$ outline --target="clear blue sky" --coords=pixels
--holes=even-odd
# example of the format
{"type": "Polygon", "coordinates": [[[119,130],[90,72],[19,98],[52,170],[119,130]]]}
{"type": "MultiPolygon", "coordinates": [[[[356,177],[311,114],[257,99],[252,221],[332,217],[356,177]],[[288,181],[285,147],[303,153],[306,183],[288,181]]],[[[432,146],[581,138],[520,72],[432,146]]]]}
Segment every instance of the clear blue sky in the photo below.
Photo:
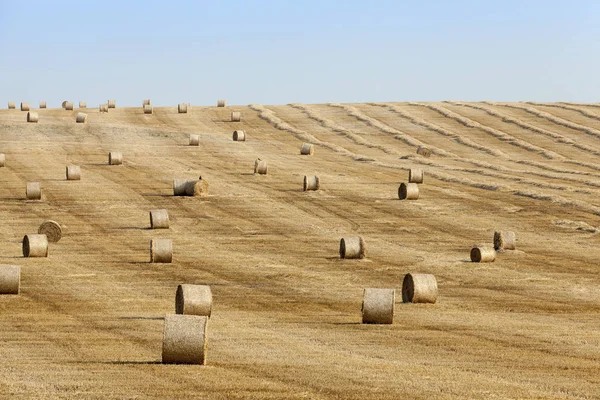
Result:
{"type": "Polygon", "coordinates": [[[44,99],[57,108],[62,100],[86,100],[92,107],[113,97],[119,105],[138,106],[144,98],[151,98],[154,105],[174,105],[181,102],[210,106],[223,97],[231,104],[261,104],[429,100],[523,100],[600,102],[600,1],[476,0],[346,1],[152,1],[36,1],[0,0],[0,107],[5,108],[7,100],[37,102],[44,99]]]}

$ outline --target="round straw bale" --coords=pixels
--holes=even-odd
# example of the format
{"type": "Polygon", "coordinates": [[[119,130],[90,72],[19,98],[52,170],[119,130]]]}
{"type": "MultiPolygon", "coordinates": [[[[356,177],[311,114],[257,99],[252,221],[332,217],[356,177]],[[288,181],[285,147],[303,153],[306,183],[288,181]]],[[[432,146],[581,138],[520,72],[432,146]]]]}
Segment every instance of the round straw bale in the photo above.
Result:
{"type": "Polygon", "coordinates": [[[81,178],[81,171],[80,166],[72,165],[70,165],[66,167],[66,179],[69,180],[80,180],[81,178]]]}
{"type": "Polygon", "coordinates": [[[46,235],[48,242],[52,242],[54,243],[59,241],[62,237],[62,227],[58,222],[50,220],[46,220],[40,225],[38,229],[38,234],[42,235],[46,235]]]}
{"type": "Polygon", "coordinates": [[[300,154],[303,155],[313,155],[314,151],[314,147],[312,144],[308,143],[303,143],[301,149],[300,154]]]}
{"type": "Polygon", "coordinates": [[[188,105],[183,103],[178,105],[178,113],[187,113],[188,111],[188,105]]]}
{"type": "Polygon", "coordinates": [[[16,109],[16,102],[9,101],[8,104],[8,109],[16,109]]]}
{"type": "Polygon", "coordinates": [[[110,165],[121,165],[122,163],[123,157],[121,152],[109,152],[108,163],[110,165]]]}
{"type": "Polygon", "coordinates": [[[424,174],[423,173],[423,169],[419,168],[414,168],[416,169],[409,169],[408,182],[411,183],[423,183],[424,174]]]}
{"type": "Polygon", "coordinates": [[[150,246],[150,263],[171,263],[172,261],[173,250],[172,239],[152,239],[150,246]]]}
{"type": "Polygon", "coordinates": [[[351,237],[341,238],[340,243],[340,258],[345,259],[362,259],[366,257],[366,248],[365,243],[362,237],[357,236],[355,237],[351,237]]]}
{"type": "Polygon", "coordinates": [[[48,257],[48,240],[45,234],[30,234],[30,235],[24,235],[22,247],[24,257],[48,257]]]}
{"type": "Polygon", "coordinates": [[[41,193],[41,184],[38,182],[28,182],[26,186],[26,198],[29,200],[40,200],[42,196],[41,193]]]}
{"type": "Polygon", "coordinates": [[[12,265],[0,264],[0,294],[19,294],[20,286],[20,266],[16,265],[12,265]]]}
{"type": "Polygon", "coordinates": [[[209,186],[207,181],[200,179],[198,180],[188,181],[186,185],[186,196],[196,196],[203,197],[208,195],[209,191],[209,186]]]}
{"type": "Polygon", "coordinates": [[[428,158],[431,156],[432,152],[430,149],[424,146],[419,146],[417,150],[417,154],[421,155],[424,157],[428,158]]]}
{"type": "Polygon", "coordinates": [[[151,105],[151,100],[149,99],[145,99],[147,100],[143,100],[143,102],[142,106],[149,105],[151,105]]]}
{"type": "Polygon", "coordinates": [[[174,179],[173,182],[173,192],[174,196],[186,196],[186,188],[189,181],[190,180],[184,179],[174,179]]]}
{"type": "Polygon", "coordinates": [[[305,191],[314,191],[319,190],[320,186],[320,180],[318,176],[304,176],[303,189],[305,191]]]}
{"type": "Polygon", "coordinates": [[[195,134],[190,134],[189,139],[189,145],[192,146],[199,146],[199,135],[195,134]]]}
{"type": "Polygon", "coordinates": [[[401,183],[398,190],[398,195],[400,200],[415,200],[419,198],[419,191],[418,184],[414,183],[401,183]]]}
{"type": "Polygon", "coordinates": [[[21,111],[30,111],[30,106],[28,102],[21,102],[20,107],[21,111]]]}
{"type": "Polygon", "coordinates": [[[438,290],[437,283],[435,276],[431,274],[409,274],[411,273],[405,275],[402,288],[402,298],[404,303],[435,303],[437,299],[437,294],[438,290]]]}
{"type": "Polygon", "coordinates": [[[244,130],[235,130],[233,133],[233,141],[245,141],[246,139],[246,134],[244,130]]]}
{"type": "Polygon", "coordinates": [[[158,209],[156,210],[152,210],[149,212],[150,220],[150,225],[151,229],[169,229],[169,219],[168,210],[164,209],[158,209]]]}
{"type": "Polygon", "coordinates": [[[73,102],[66,102],[64,108],[66,109],[64,110],[68,110],[72,111],[74,109],[74,105],[73,102]]]}
{"type": "Polygon", "coordinates": [[[37,123],[39,121],[39,117],[38,113],[29,111],[27,114],[27,122],[33,123],[37,123]]]}
{"type": "Polygon", "coordinates": [[[87,103],[84,101],[79,101],[79,108],[82,109],[86,109],[87,107],[87,103]]]}
{"type": "Polygon", "coordinates": [[[241,112],[232,112],[231,115],[231,121],[234,122],[240,122],[241,120],[241,112]]]}
{"type": "Polygon", "coordinates": [[[64,101],[61,103],[61,106],[64,110],[66,107],[66,103],[67,105],[68,101],[64,101]]]}
{"type": "Polygon", "coordinates": [[[362,307],[362,324],[392,324],[393,322],[395,303],[395,289],[364,288],[362,307]]]}
{"type": "Polygon", "coordinates": [[[165,316],[163,337],[162,358],[162,363],[185,364],[197,364],[204,365],[206,362],[207,346],[207,333],[208,317],[204,316],[190,315],[182,315],[175,314],[165,316]]]}
{"type": "Polygon", "coordinates": [[[483,246],[475,246],[471,249],[470,256],[472,262],[491,262],[495,261],[496,253],[493,247],[483,246]]]}
{"type": "Polygon", "coordinates": [[[42,109],[46,109],[47,107],[47,102],[45,101],[40,101],[40,103],[39,108],[42,109]]]}
{"type": "Polygon", "coordinates": [[[149,104],[143,106],[143,110],[144,114],[153,114],[153,106],[149,104]]]}
{"type": "Polygon", "coordinates": [[[255,161],[254,170],[254,174],[261,174],[266,175],[268,172],[268,168],[267,161],[265,160],[261,160],[260,158],[255,161]]]}
{"type": "Polygon", "coordinates": [[[210,286],[204,285],[181,284],[177,287],[175,304],[176,314],[204,316],[211,317],[212,301],[212,294],[210,286]]]}
{"type": "Polygon", "coordinates": [[[87,121],[88,115],[84,113],[79,112],[78,114],[77,112],[76,121],[78,123],[86,123],[87,121]]]}
{"type": "Polygon", "coordinates": [[[103,104],[99,105],[99,111],[102,113],[107,113],[108,111],[108,105],[106,104],[103,104]]]}
{"type": "Polygon", "coordinates": [[[217,107],[225,107],[226,105],[226,100],[218,100],[217,105],[217,107]]]}
{"type": "Polygon", "coordinates": [[[5,167],[5,159],[6,157],[4,153],[0,153],[0,167],[5,167]]]}
{"type": "Polygon", "coordinates": [[[516,239],[514,231],[496,231],[494,234],[494,250],[516,250],[516,239]]]}
{"type": "Polygon", "coordinates": [[[107,103],[108,108],[114,108],[112,109],[116,108],[116,100],[108,100],[107,103]]]}

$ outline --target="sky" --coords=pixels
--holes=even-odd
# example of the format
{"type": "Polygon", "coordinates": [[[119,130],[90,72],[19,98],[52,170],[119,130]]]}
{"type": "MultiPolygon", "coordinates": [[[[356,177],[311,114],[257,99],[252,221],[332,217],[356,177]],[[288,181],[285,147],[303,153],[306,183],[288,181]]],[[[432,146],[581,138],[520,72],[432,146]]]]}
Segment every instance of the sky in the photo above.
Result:
{"type": "Polygon", "coordinates": [[[437,101],[442,100],[551,101],[600,102],[600,1],[477,0],[313,1],[229,1],[225,0],[131,1],[36,1],[0,0],[0,107],[5,108],[8,101],[47,101],[49,107],[59,107],[62,100],[85,100],[91,107],[115,98],[118,106],[138,106],[148,97],[156,107],[188,103],[195,105],[215,105],[218,99],[226,99],[229,105],[385,101],[437,101]]]}

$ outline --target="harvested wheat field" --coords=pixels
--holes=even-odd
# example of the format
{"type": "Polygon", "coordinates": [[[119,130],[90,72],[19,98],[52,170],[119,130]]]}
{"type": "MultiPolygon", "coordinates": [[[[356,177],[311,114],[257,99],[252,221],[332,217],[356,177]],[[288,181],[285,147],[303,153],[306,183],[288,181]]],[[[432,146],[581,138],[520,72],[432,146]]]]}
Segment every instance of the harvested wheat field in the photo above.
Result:
{"type": "Polygon", "coordinates": [[[507,399],[600,399],[600,246],[600,104],[482,103],[441,102],[207,107],[195,106],[180,114],[177,107],[153,107],[153,114],[121,106],[104,113],[90,106],[86,125],[75,123],[75,111],[40,108],[38,124],[28,124],[21,110],[0,110],[0,151],[6,155],[5,167],[0,169],[0,245],[1,263],[21,266],[20,295],[0,295],[0,392],[4,398],[128,398],[331,399],[507,399]],[[164,317],[175,313],[175,295],[179,284],[209,285],[213,299],[207,334],[206,365],[161,364],[164,317]],[[362,324],[361,305],[365,288],[401,289],[406,273],[435,275],[438,290],[436,303],[407,304],[396,294],[393,325],[362,324]],[[49,244],[48,258],[23,258],[21,243],[25,235],[34,234],[44,220],[58,221],[62,229],[61,241],[49,244]],[[515,231],[516,250],[499,251],[493,263],[471,263],[469,253],[473,245],[494,245],[495,231],[515,231]],[[173,196],[173,180],[201,178],[211,184],[208,196],[173,196]],[[415,201],[399,201],[398,189],[415,167],[426,174],[415,201]],[[172,264],[149,263],[149,242],[154,239],[172,239],[172,264]],[[340,259],[340,238],[362,236],[367,250],[365,259],[340,259]],[[168,210],[169,229],[150,230],[148,212],[168,210]],[[42,200],[26,200],[26,183],[41,182],[42,200]],[[320,190],[303,192],[303,176],[319,176],[320,190]],[[65,180],[65,165],[81,166],[81,180],[65,180]],[[269,175],[252,173],[257,158],[268,161],[269,175]],[[123,165],[107,165],[108,152],[123,153],[123,165]],[[298,152],[303,143],[314,144],[314,154],[308,158],[298,152]],[[231,141],[235,130],[246,131],[247,141],[231,141]],[[418,146],[432,150],[430,158],[417,154],[418,146]],[[231,112],[242,112],[241,122],[231,122],[231,112]],[[199,146],[188,146],[191,135],[199,135],[199,146]]]}

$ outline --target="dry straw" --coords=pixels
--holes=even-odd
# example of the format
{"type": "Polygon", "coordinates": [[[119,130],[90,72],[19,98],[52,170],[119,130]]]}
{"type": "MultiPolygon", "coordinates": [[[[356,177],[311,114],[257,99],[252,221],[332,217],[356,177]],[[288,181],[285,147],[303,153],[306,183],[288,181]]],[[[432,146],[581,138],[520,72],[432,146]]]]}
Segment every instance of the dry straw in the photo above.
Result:
{"type": "Polygon", "coordinates": [[[9,101],[8,104],[8,109],[16,109],[16,102],[9,101]]]}
{"type": "Polygon", "coordinates": [[[265,175],[268,173],[268,165],[266,160],[261,160],[260,158],[256,160],[255,159],[254,170],[254,174],[258,174],[265,175]]]}
{"type": "Polygon", "coordinates": [[[188,105],[183,103],[182,103],[178,105],[178,113],[187,113],[188,111],[188,105]]]}
{"type": "Polygon", "coordinates": [[[66,179],[69,180],[80,180],[81,178],[81,171],[80,166],[72,165],[70,165],[66,167],[66,179]]]}
{"type": "Polygon", "coordinates": [[[108,111],[108,105],[106,104],[103,104],[99,105],[99,112],[103,113],[107,113],[108,111]]]}
{"type": "Polygon", "coordinates": [[[74,109],[74,105],[73,102],[71,102],[65,101],[67,102],[63,102],[63,108],[66,110],[72,111],[74,109]]]}
{"type": "Polygon", "coordinates": [[[185,189],[186,196],[194,196],[203,197],[208,196],[209,192],[209,187],[208,182],[200,178],[199,180],[189,181],[187,183],[185,189]]]}
{"type": "Polygon", "coordinates": [[[57,222],[52,220],[47,220],[40,225],[38,229],[38,234],[43,235],[47,237],[48,242],[52,242],[54,243],[59,241],[62,237],[62,229],[61,225],[57,222]]]}
{"type": "Polygon", "coordinates": [[[108,108],[114,108],[112,109],[116,108],[116,100],[108,100],[107,102],[108,108]]]}
{"type": "Polygon", "coordinates": [[[210,317],[212,308],[212,294],[210,286],[204,285],[181,284],[177,287],[175,304],[176,314],[194,315],[210,317]]]}
{"type": "Polygon", "coordinates": [[[217,105],[217,107],[225,107],[226,105],[226,100],[218,100],[217,105]]]}
{"type": "Polygon", "coordinates": [[[88,118],[88,115],[84,113],[79,112],[78,114],[77,112],[76,121],[78,123],[86,123],[88,118]]]}
{"type": "Polygon", "coordinates": [[[417,154],[421,155],[424,157],[428,158],[431,156],[432,152],[430,149],[424,146],[419,146],[417,150],[417,154]]]}
{"type": "Polygon", "coordinates": [[[151,239],[150,248],[150,263],[172,263],[173,250],[172,239],[151,239]]]}
{"type": "Polygon", "coordinates": [[[26,184],[26,199],[31,200],[40,200],[42,196],[41,188],[41,184],[38,182],[30,182],[26,184]]]}
{"type": "Polygon", "coordinates": [[[304,176],[303,186],[303,190],[306,191],[315,191],[320,189],[320,180],[318,176],[304,176]]]}
{"type": "Polygon", "coordinates": [[[516,239],[514,231],[496,231],[494,234],[494,249],[498,251],[499,250],[516,250],[516,239]]]}
{"type": "Polygon", "coordinates": [[[437,299],[438,288],[435,276],[431,274],[409,274],[411,273],[405,275],[402,288],[402,300],[406,303],[435,303],[437,299]]]}
{"type": "Polygon", "coordinates": [[[398,195],[400,200],[417,200],[419,197],[419,191],[418,184],[414,183],[401,183],[398,190],[398,195]]]}
{"type": "Polygon", "coordinates": [[[358,236],[352,237],[341,238],[340,243],[340,247],[339,251],[341,259],[362,259],[366,257],[366,248],[365,243],[362,237],[358,236]]]}
{"type": "Polygon", "coordinates": [[[47,107],[47,102],[45,101],[40,101],[39,108],[42,109],[46,109],[47,107]]]}
{"type": "Polygon", "coordinates": [[[233,133],[233,141],[246,141],[246,134],[244,130],[235,130],[233,133]]]}
{"type": "Polygon", "coordinates": [[[0,153],[0,167],[5,167],[5,161],[6,157],[4,153],[0,153]]]}
{"type": "Polygon", "coordinates": [[[30,111],[30,104],[27,102],[21,102],[20,107],[21,111],[30,111]]]}
{"type": "Polygon", "coordinates": [[[29,235],[25,235],[23,239],[22,249],[24,257],[48,257],[48,240],[45,234],[31,234],[29,235]]]}
{"type": "Polygon", "coordinates": [[[362,307],[362,324],[392,324],[393,322],[395,302],[395,289],[364,288],[362,307]]]}
{"type": "Polygon", "coordinates": [[[157,210],[152,210],[149,212],[150,222],[150,229],[169,229],[169,219],[168,210],[164,209],[159,209],[157,210]]]}
{"type": "Polygon", "coordinates": [[[197,364],[204,365],[206,362],[207,346],[207,333],[208,317],[204,316],[174,314],[165,316],[163,337],[162,358],[162,363],[187,364],[197,364]]]}
{"type": "Polygon", "coordinates": [[[151,105],[151,100],[149,99],[145,99],[147,100],[143,100],[142,106],[151,105]]]}
{"type": "Polygon", "coordinates": [[[314,147],[312,144],[308,143],[303,143],[300,152],[301,155],[313,155],[314,151],[314,147]]]}
{"type": "Polygon", "coordinates": [[[38,113],[29,111],[27,114],[27,122],[34,123],[38,123],[39,119],[39,117],[38,113]]]}
{"type": "Polygon", "coordinates": [[[189,146],[199,146],[199,135],[195,134],[190,134],[189,139],[189,146]]]}
{"type": "Polygon", "coordinates": [[[475,246],[471,249],[470,256],[472,262],[491,262],[495,261],[496,253],[493,247],[485,246],[475,246]]]}
{"type": "Polygon", "coordinates": [[[408,181],[410,183],[423,183],[424,176],[423,169],[419,168],[414,168],[409,170],[408,181]]]}
{"type": "Polygon", "coordinates": [[[109,152],[108,160],[108,164],[111,165],[121,165],[123,160],[123,157],[121,152],[109,152]]]}
{"type": "Polygon", "coordinates": [[[20,286],[20,266],[16,265],[12,265],[0,264],[0,294],[19,294],[20,286]]]}
{"type": "Polygon", "coordinates": [[[143,106],[143,113],[146,114],[153,114],[153,106],[149,104],[147,104],[143,106]]]}
{"type": "Polygon", "coordinates": [[[84,101],[79,101],[79,108],[82,109],[86,109],[87,107],[87,103],[84,101]]]}
{"type": "Polygon", "coordinates": [[[232,112],[231,115],[231,121],[234,122],[240,122],[241,120],[241,112],[232,112]]]}

